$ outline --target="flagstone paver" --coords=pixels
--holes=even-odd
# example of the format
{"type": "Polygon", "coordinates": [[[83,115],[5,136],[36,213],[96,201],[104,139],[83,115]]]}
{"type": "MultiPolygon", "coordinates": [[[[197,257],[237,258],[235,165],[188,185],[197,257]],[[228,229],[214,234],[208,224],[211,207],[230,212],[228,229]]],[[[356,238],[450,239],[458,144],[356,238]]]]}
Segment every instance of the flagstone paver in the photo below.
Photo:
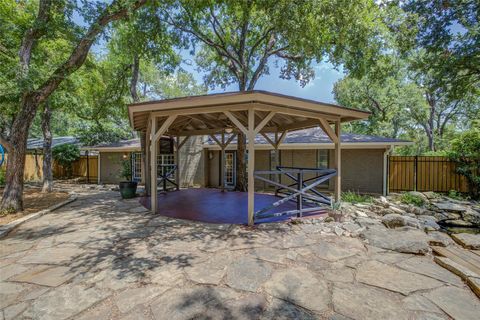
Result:
{"type": "Polygon", "coordinates": [[[79,200],[56,211],[25,223],[0,241],[0,319],[168,319],[337,319],[476,319],[479,313],[479,300],[458,277],[436,265],[428,252],[427,237],[419,230],[389,230],[378,224],[366,225],[362,238],[338,236],[324,224],[265,224],[253,229],[241,226],[208,224],[168,218],[151,214],[138,204],[138,200],[120,200],[118,192],[73,188],[79,200]]]}

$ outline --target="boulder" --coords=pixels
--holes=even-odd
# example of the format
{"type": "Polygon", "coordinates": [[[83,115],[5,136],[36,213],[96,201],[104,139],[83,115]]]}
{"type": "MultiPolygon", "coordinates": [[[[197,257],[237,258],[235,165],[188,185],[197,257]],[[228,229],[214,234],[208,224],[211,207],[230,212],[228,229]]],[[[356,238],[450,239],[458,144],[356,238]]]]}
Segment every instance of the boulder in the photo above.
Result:
{"type": "Polygon", "coordinates": [[[438,198],[439,195],[438,194],[434,192],[429,191],[427,192],[423,192],[423,195],[429,200],[438,198]]]}
{"type": "Polygon", "coordinates": [[[469,208],[464,212],[463,213],[463,220],[464,220],[476,226],[480,226],[480,212],[478,212],[475,210],[469,208]]]}
{"type": "Polygon", "coordinates": [[[403,216],[399,214],[389,214],[385,215],[382,219],[382,222],[386,227],[391,228],[395,228],[407,226],[418,228],[420,227],[420,224],[418,220],[407,216],[403,216]]]}
{"type": "Polygon", "coordinates": [[[430,231],[435,231],[440,229],[440,226],[438,225],[435,217],[426,215],[421,215],[417,216],[417,218],[424,227],[426,229],[430,231]]]}
{"type": "Polygon", "coordinates": [[[390,212],[400,214],[400,215],[404,215],[408,212],[407,211],[401,208],[394,205],[389,206],[390,212]]]}
{"type": "Polygon", "coordinates": [[[415,229],[409,228],[387,229],[382,226],[379,225],[375,226],[371,226],[360,233],[361,238],[368,240],[368,243],[372,246],[403,253],[426,254],[429,250],[429,243],[428,245],[429,238],[425,232],[415,229]]]}
{"type": "Polygon", "coordinates": [[[446,202],[439,202],[433,203],[433,206],[437,208],[437,209],[441,211],[453,212],[457,212],[459,213],[467,211],[465,210],[467,209],[463,206],[449,201],[444,201],[446,202]]]}
{"type": "Polygon", "coordinates": [[[408,192],[410,195],[421,198],[423,201],[428,202],[428,199],[426,195],[421,192],[415,191],[412,191],[408,192]]]}
{"type": "Polygon", "coordinates": [[[444,221],[446,225],[450,226],[459,227],[471,227],[475,226],[471,223],[460,219],[457,219],[453,220],[446,220],[444,221]]]}
{"type": "Polygon", "coordinates": [[[460,234],[452,234],[451,237],[458,243],[464,247],[468,249],[476,250],[480,250],[480,234],[458,233],[460,234]]]}

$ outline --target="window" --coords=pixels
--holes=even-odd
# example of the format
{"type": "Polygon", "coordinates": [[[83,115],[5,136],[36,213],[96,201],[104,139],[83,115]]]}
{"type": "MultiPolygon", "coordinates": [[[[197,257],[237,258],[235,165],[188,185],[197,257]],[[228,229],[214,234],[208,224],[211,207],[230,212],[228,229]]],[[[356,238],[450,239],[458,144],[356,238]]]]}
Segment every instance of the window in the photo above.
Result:
{"type": "Polygon", "coordinates": [[[132,153],[132,172],[133,174],[132,179],[135,181],[139,181],[141,180],[142,166],[142,156],[140,152],[134,152],[136,153],[132,153]]]}
{"type": "Polygon", "coordinates": [[[235,162],[236,158],[235,155],[237,155],[233,152],[226,152],[225,155],[225,185],[230,186],[236,185],[235,184],[235,168],[236,164],[235,162]]]}
{"type": "MultiPolygon", "coordinates": [[[[169,172],[173,169],[175,163],[175,159],[174,154],[160,154],[158,155],[157,156],[157,174],[158,176],[162,175],[163,176],[169,172]]],[[[174,174],[173,176],[169,177],[170,180],[174,180],[175,176],[174,174]]]]}
{"type": "Polygon", "coordinates": [[[328,168],[329,164],[328,158],[329,152],[329,150],[322,149],[318,149],[320,150],[317,150],[317,168],[328,168]]]}
{"type": "MultiPolygon", "coordinates": [[[[322,149],[318,149],[320,150],[317,150],[317,168],[328,168],[329,166],[329,150],[322,149]]],[[[328,180],[326,181],[318,186],[318,187],[323,188],[328,188],[329,186],[329,182],[328,180]]]]}

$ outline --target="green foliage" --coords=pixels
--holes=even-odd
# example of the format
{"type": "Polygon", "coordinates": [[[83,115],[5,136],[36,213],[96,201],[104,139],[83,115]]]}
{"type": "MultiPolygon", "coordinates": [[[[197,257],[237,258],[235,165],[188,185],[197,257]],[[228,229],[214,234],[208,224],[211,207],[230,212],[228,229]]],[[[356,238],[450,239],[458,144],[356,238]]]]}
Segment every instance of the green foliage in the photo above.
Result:
{"type": "Polygon", "coordinates": [[[348,191],[346,192],[342,192],[342,196],[341,194],[342,201],[352,203],[371,203],[372,201],[373,200],[371,196],[367,195],[363,195],[356,192],[348,191]]]}
{"type": "Polygon", "coordinates": [[[474,199],[480,199],[480,123],[477,122],[473,128],[463,133],[457,138],[453,140],[449,157],[457,163],[457,173],[458,173],[466,178],[469,188],[469,194],[474,199]]]}
{"type": "Polygon", "coordinates": [[[52,150],[53,159],[59,164],[65,168],[67,173],[67,177],[72,177],[72,164],[80,158],[80,151],[78,146],[70,144],[62,144],[64,145],[55,146],[52,150]]]}
{"type": "Polygon", "coordinates": [[[405,192],[407,193],[403,193],[400,198],[400,201],[405,204],[412,204],[416,206],[423,206],[425,202],[423,198],[417,195],[411,194],[413,193],[405,192]]]}
{"type": "Polygon", "coordinates": [[[132,163],[131,159],[127,157],[127,159],[123,159],[121,162],[121,173],[120,175],[121,177],[126,179],[126,181],[132,181],[133,174],[132,171],[132,163]]]}
{"type": "Polygon", "coordinates": [[[450,190],[447,195],[450,198],[458,200],[464,200],[465,198],[462,193],[459,192],[455,190],[450,190]]]}

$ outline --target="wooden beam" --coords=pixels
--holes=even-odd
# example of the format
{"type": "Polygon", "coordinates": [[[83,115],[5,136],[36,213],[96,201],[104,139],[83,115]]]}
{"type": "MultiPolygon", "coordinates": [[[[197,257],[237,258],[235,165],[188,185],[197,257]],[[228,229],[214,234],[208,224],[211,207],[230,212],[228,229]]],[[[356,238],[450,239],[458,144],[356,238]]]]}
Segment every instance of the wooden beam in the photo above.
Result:
{"type": "Polygon", "coordinates": [[[157,125],[156,117],[151,117],[151,134],[153,139],[150,140],[150,182],[151,190],[150,194],[151,198],[151,210],[153,214],[156,214],[157,204],[157,140],[154,139],[157,125]]]}
{"type": "Polygon", "coordinates": [[[276,143],[271,140],[268,136],[267,134],[262,132],[261,134],[267,141],[268,142],[275,148],[276,147],[276,143]]]}
{"type": "MultiPolygon", "coordinates": [[[[224,111],[224,113],[237,127],[240,131],[246,135],[248,134],[248,131],[242,123],[229,111],[224,111]]],[[[250,110],[249,113],[250,115],[250,110]]]]}
{"type": "Polygon", "coordinates": [[[285,139],[288,132],[288,130],[286,130],[282,132],[279,138],[276,142],[276,149],[277,147],[277,150],[280,145],[285,139]]]}
{"type": "MultiPolygon", "coordinates": [[[[213,140],[223,149],[224,147],[223,143],[216,138],[214,134],[210,134],[212,135],[209,135],[212,139],[213,140]]],[[[223,136],[223,133],[222,134],[223,136]]]]}
{"type": "MultiPolygon", "coordinates": [[[[339,138],[335,143],[335,169],[337,170],[337,174],[335,177],[335,188],[334,192],[335,200],[336,202],[341,201],[341,142],[339,138]]],[[[338,121],[335,124],[335,133],[337,137],[341,137],[341,123],[342,122],[338,121]]]]}
{"type": "MultiPolygon", "coordinates": [[[[188,141],[189,137],[190,136],[186,136],[178,145],[179,150],[187,141],[188,141]]],[[[180,138],[179,136],[178,138],[180,138]]]]}
{"type": "Polygon", "coordinates": [[[267,115],[258,125],[254,130],[255,135],[259,133],[262,128],[271,120],[276,113],[277,112],[272,111],[267,114],[267,115]]]}
{"type": "Polygon", "coordinates": [[[325,119],[319,118],[319,124],[321,128],[327,135],[332,141],[332,142],[337,143],[339,139],[339,137],[332,129],[328,123],[325,119]]]}
{"type": "MultiPolygon", "coordinates": [[[[177,117],[176,115],[171,115],[167,117],[167,118],[163,123],[162,125],[155,134],[153,140],[157,142],[160,137],[162,135],[167,131],[169,127],[177,117]]],[[[153,117],[154,121],[156,121],[156,117],[153,117]]],[[[154,132],[155,132],[155,130],[151,131],[154,132]]],[[[156,123],[155,124],[156,126],[156,123]]]]}

